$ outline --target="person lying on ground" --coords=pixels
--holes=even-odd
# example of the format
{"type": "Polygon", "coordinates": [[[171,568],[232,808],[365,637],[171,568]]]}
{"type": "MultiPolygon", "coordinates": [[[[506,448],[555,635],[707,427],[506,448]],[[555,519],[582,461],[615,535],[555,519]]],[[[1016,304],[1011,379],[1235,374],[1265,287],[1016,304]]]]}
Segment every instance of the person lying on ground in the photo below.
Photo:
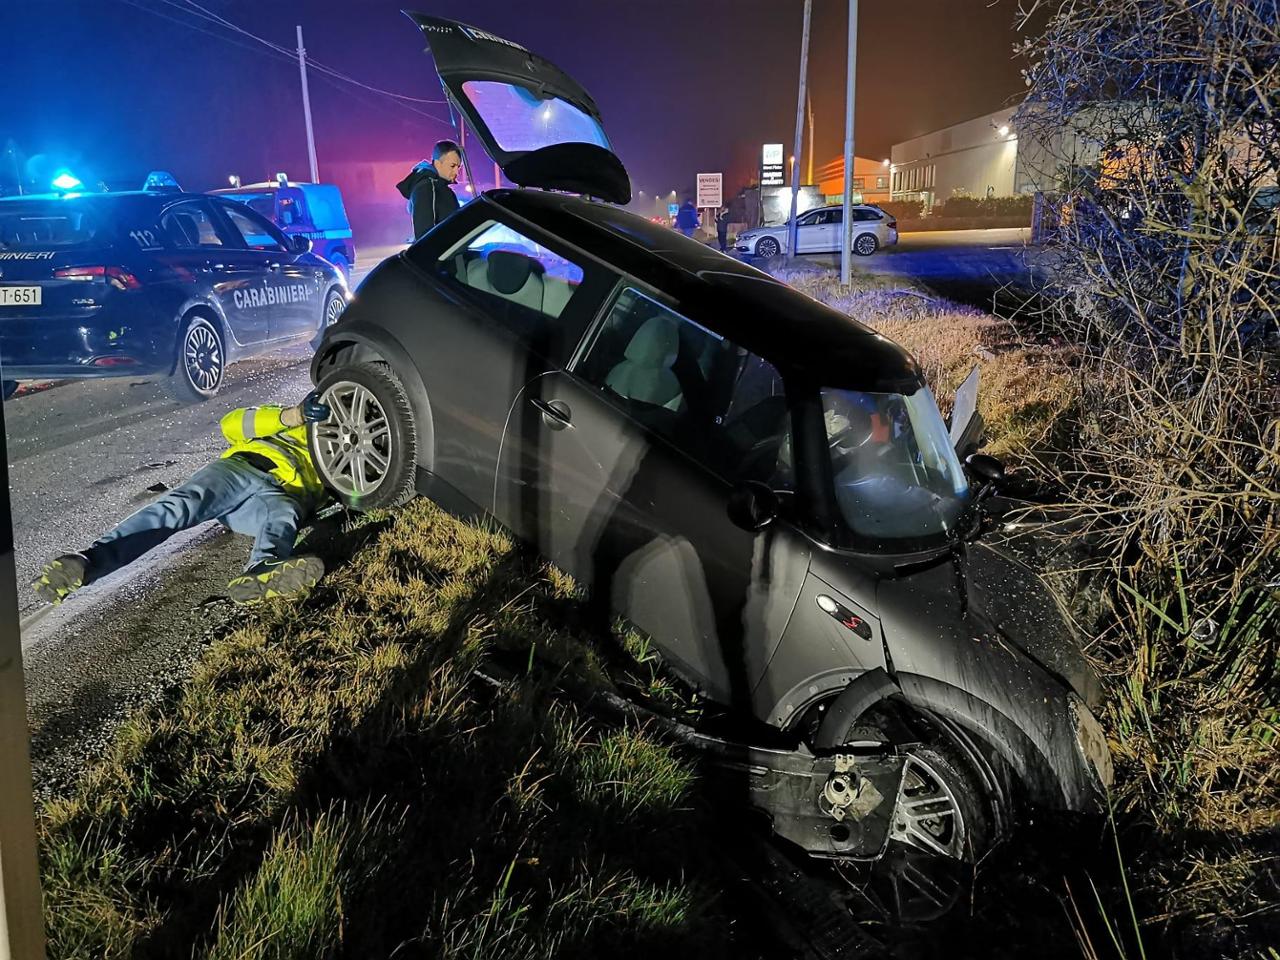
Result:
{"type": "Polygon", "coordinates": [[[266,406],[235,409],[221,419],[221,430],[230,448],[218,459],[131,516],[83,550],[58,556],[47,564],[30,585],[41,599],[57,605],[75,590],[133,562],[177,532],[215,519],[234,532],[255,538],[246,570],[228,583],[228,594],[235,603],[252,604],[269,598],[295,596],[315,585],[324,574],[323,562],[315,555],[293,555],[297,531],[322,503],[326,493],[311,458],[307,437],[308,425],[326,421],[331,413],[314,391],[293,407],[266,406]]]}

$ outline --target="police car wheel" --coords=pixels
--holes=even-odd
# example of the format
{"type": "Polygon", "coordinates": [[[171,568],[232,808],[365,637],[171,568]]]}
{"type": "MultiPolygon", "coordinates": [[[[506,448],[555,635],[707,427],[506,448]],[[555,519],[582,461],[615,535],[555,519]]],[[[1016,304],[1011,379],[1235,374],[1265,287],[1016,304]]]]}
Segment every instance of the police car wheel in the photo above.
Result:
{"type": "Polygon", "coordinates": [[[326,298],[322,318],[322,329],[332,325],[339,319],[346,307],[346,302],[338,291],[331,291],[326,298]]]}
{"type": "Polygon", "coordinates": [[[216,395],[223,381],[226,363],[225,346],[222,335],[216,325],[203,316],[196,315],[189,318],[179,339],[175,370],[171,380],[172,389],[179,399],[186,401],[205,401],[216,395]]]}
{"type": "Polygon", "coordinates": [[[407,502],[416,495],[416,427],[406,391],[387,364],[374,362],[338,367],[325,374],[317,385],[322,401],[330,407],[331,416],[307,432],[314,465],[325,484],[344,504],[362,511],[395,507],[407,502]]]}

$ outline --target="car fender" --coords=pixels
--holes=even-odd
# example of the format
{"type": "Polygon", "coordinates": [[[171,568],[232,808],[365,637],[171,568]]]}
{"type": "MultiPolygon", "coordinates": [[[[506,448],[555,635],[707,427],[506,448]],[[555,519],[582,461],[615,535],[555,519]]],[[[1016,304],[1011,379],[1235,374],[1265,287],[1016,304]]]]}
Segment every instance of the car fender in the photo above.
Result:
{"type": "Polygon", "coordinates": [[[327,328],[321,337],[311,364],[311,380],[314,385],[326,371],[335,353],[345,349],[354,349],[359,360],[378,358],[388,363],[405,388],[413,412],[417,438],[417,465],[424,470],[431,473],[434,463],[434,424],[428,391],[415,365],[407,352],[397,339],[382,327],[357,318],[349,319],[344,316],[339,325],[327,328]]]}

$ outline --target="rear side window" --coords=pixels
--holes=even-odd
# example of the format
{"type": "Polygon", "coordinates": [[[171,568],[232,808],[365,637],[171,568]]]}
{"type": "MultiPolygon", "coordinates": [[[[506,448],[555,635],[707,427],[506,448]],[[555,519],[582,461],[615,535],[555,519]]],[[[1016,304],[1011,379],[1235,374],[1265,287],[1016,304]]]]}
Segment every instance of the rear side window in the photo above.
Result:
{"type": "Polygon", "coordinates": [[[223,241],[209,212],[199,203],[185,203],[172,208],[165,213],[161,220],[161,225],[171,244],[180,249],[193,249],[223,246],[223,241]]]}
{"type": "Polygon", "coordinates": [[[87,246],[109,242],[112,234],[110,217],[95,205],[74,199],[58,199],[42,201],[0,201],[0,250],[41,250],[87,246]]]}
{"type": "Polygon", "coordinates": [[[446,282],[465,288],[490,317],[505,326],[527,343],[543,352],[555,343],[571,346],[585,325],[581,318],[569,319],[580,297],[587,277],[584,267],[512,228],[490,220],[478,228],[442,256],[436,264],[437,272],[446,282]]]}
{"type": "Polygon", "coordinates": [[[222,210],[231,221],[233,228],[239,232],[246,246],[251,249],[265,251],[283,251],[285,247],[282,241],[278,239],[273,228],[261,218],[248,210],[233,203],[222,203],[222,210]]]}

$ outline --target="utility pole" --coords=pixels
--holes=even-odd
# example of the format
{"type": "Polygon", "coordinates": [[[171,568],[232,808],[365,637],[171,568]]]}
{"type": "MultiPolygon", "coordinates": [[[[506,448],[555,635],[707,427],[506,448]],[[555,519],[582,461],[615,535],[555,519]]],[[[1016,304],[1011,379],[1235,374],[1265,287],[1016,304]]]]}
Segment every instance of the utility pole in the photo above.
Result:
{"type": "Polygon", "coordinates": [[[802,154],[802,141],[806,98],[808,57],[812,4],[812,0],[805,0],[803,24],[798,95],[791,180],[790,215],[788,237],[788,259],[795,258],[798,239],[798,228],[796,223],[799,185],[799,160],[802,154]]]}
{"type": "Polygon", "coordinates": [[[807,93],[806,98],[809,138],[809,148],[806,178],[808,184],[814,184],[814,156],[816,144],[816,134],[811,95],[807,93]]]}
{"type": "Polygon", "coordinates": [[[305,51],[303,43],[302,25],[297,25],[297,47],[303,100],[305,124],[307,137],[311,181],[319,183],[318,168],[310,103],[305,51]]]}
{"type": "Polygon", "coordinates": [[[45,957],[43,921],[34,818],[25,693],[23,675],[12,526],[3,415],[0,410],[0,471],[6,481],[0,491],[0,960],[41,960],[45,957]]]}
{"type": "Polygon", "coordinates": [[[852,227],[851,218],[851,198],[855,158],[854,121],[857,53],[858,0],[849,0],[849,19],[845,138],[844,147],[844,194],[843,201],[841,257],[841,285],[846,287],[850,284],[852,227]]]}

